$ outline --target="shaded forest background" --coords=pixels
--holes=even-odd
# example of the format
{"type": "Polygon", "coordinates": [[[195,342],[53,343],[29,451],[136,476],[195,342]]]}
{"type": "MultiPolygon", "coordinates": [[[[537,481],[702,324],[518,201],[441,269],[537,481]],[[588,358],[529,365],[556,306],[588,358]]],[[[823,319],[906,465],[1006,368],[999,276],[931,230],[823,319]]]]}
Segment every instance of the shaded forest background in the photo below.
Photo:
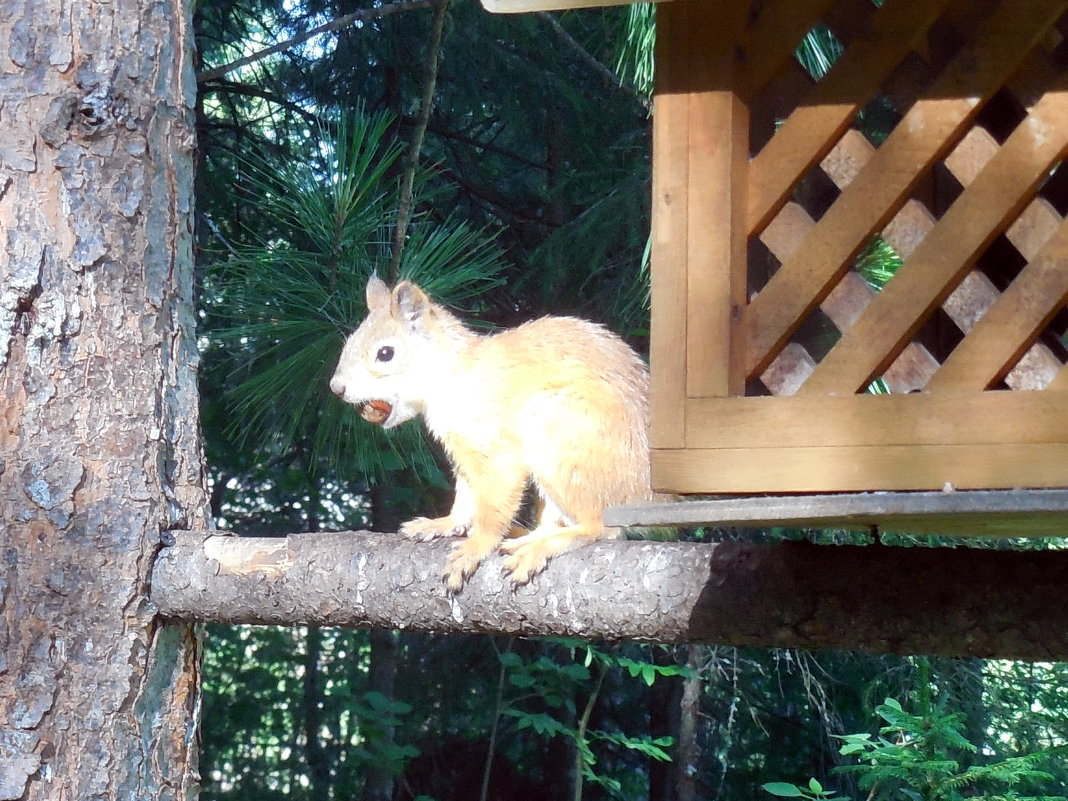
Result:
{"type": "MultiPolygon", "coordinates": [[[[204,425],[216,524],[244,535],[370,528],[383,531],[450,502],[444,464],[414,423],[387,437],[330,395],[327,385],[345,334],[362,318],[363,287],[369,274],[412,277],[481,326],[509,326],[546,313],[576,314],[604,322],[644,351],[647,325],[652,12],[646,6],[523,16],[490,16],[473,0],[403,2],[364,7],[361,19],[221,75],[216,68],[361,9],[353,3],[315,0],[227,0],[199,4],[195,18],[199,83],[198,253],[204,425]],[[396,220],[412,186],[411,221],[398,239],[396,220]]],[[[209,626],[205,632],[202,776],[208,799],[650,799],[748,799],[766,797],[765,782],[782,795],[857,798],[1011,798],[1064,796],[1068,769],[1068,672],[1063,665],[732,649],[437,636],[392,632],[209,626]],[[841,736],[880,730],[901,753],[875,752],[841,736]],[[883,772],[857,770],[858,754],[883,772]],[[889,697],[915,716],[902,719],[889,697]]],[[[800,56],[815,75],[834,55],[834,38],[826,31],[800,56]]],[[[758,537],[846,541],[841,532],[768,531],[758,537]]],[[[733,532],[700,530],[685,536],[708,539],[738,536],[733,532]]],[[[892,270],[892,253],[867,271],[892,270]]]]}

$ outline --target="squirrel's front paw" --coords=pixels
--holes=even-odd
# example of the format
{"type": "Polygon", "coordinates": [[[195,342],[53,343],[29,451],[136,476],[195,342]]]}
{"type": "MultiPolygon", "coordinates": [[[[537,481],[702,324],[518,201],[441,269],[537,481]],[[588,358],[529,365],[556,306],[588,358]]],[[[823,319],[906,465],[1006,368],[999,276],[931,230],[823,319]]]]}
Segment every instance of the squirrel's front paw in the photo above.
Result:
{"type": "Polygon", "coordinates": [[[544,547],[540,547],[538,542],[529,542],[523,543],[517,542],[503,544],[500,551],[511,554],[502,559],[504,569],[513,583],[518,584],[526,584],[538,573],[545,568],[549,560],[549,555],[544,547]]]}
{"type": "Polygon", "coordinates": [[[457,544],[450,553],[445,565],[444,581],[449,591],[455,592],[461,589],[465,580],[473,574],[492,549],[486,549],[475,540],[467,539],[457,544]]]}
{"type": "Polygon", "coordinates": [[[442,537],[464,536],[468,532],[469,524],[463,523],[457,523],[450,517],[432,519],[424,517],[418,517],[401,525],[399,532],[405,537],[422,541],[427,541],[442,537]]]}

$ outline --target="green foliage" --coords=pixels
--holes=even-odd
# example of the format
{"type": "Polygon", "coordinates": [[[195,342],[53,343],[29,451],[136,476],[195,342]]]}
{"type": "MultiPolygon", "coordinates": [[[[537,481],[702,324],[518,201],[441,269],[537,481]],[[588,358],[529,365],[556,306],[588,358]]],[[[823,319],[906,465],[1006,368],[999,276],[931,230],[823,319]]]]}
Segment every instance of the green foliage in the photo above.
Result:
{"type": "MultiPolygon", "coordinates": [[[[1039,767],[1068,756],[1068,745],[1061,745],[1038,752],[981,764],[967,764],[961,754],[978,754],[979,746],[965,737],[961,713],[944,713],[931,702],[926,686],[918,694],[921,714],[909,713],[896,699],[888,698],[874,710],[885,722],[875,738],[868,732],[835,736],[843,742],[838,753],[858,761],[836,768],[836,773],[857,775],[859,788],[867,792],[868,801],[907,799],[911,801],[964,801],[969,798],[990,801],[1064,801],[1064,796],[1020,794],[1018,787],[1038,788],[1054,781],[1055,776],[1039,767]]],[[[813,778],[806,787],[783,782],[765,783],[762,788],[772,796],[845,801],[844,797],[834,795],[813,778]]]]}
{"type": "Polygon", "coordinates": [[[629,80],[639,92],[646,96],[652,95],[654,74],[655,20],[655,4],[647,2],[637,2],[626,6],[626,20],[616,65],[616,71],[625,79],[629,80]]]}
{"type": "Polygon", "coordinates": [[[902,262],[900,257],[892,247],[881,237],[876,237],[859,256],[856,263],[856,269],[877,290],[882,289],[894,274],[902,262]]]}
{"type": "MultiPolygon", "coordinates": [[[[388,244],[396,203],[396,188],[386,177],[401,151],[389,142],[390,115],[355,115],[330,130],[322,128],[306,143],[307,158],[283,163],[261,156],[246,157],[243,192],[256,202],[263,228],[255,244],[232,244],[207,269],[204,298],[210,322],[208,363],[223,379],[229,425],[225,433],[238,448],[278,454],[305,442],[308,470],[342,476],[378,476],[416,462],[424,475],[434,475],[434,465],[420,446],[419,430],[409,425],[392,437],[360,420],[354,410],[331,395],[328,385],[343,343],[343,335],[365,316],[364,285],[380,264],[388,263],[388,244]]],[[[413,220],[400,271],[446,302],[467,303],[493,285],[501,264],[498,251],[482,233],[457,220],[432,221],[424,216],[413,220]]]]}
{"type": "MultiPolygon", "coordinates": [[[[564,737],[575,749],[578,772],[584,781],[601,788],[609,798],[629,799],[637,790],[632,772],[608,770],[599,762],[597,752],[607,749],[629,751],[648,759],[666,762],[671,760],[669,750],[675,742],[670,736],[653,737],[647,734],[630,734],[604,727],[590,727],[591,716],[609,673],[625,672],[650,687],[658,676],[677,676],[685,674],[684,668],[670,664],[658,664],[622,654],[619,649],[605,650],[581,641],[558,639],[549,642],[560,646],[551,654],[544,654],[532,661],[524,659],[516,652],[506,651],[500,654],[502,674],[507,685],[521,692],[501,701],[499,714],[513,721],[517,731],[529,730],[545,739],[564,737]],[[595,675],[590,672],[591,665],[596,667],[595,675]],[[585,704],[579,705],[584,694],[585,704]],[[534,709],[528,705],[536,701],[534,709]]],[[[574,798],[580,798],[583,792],[579,783],[574,798]]]]}
{"type": "MultiPolygon", "coordinates": [[[[698,797],[747,800],[768,777],[815,775],[829,798],[866,798],[869,792],[857,789],[858,775],[831,773],[841,756],[844,739],[834,741],[830,734],[866,730],[874,707],[890,693],[902,698],[914,691],[923,671],[921,661],[830,652],[816,655],[777,651],[698,648],[694,667],[680,665],[674,649],[636,644],[607,648],[573,640],[498,642],[492,638],[402,635],[397,689],[388,702],[369,693],[367,632],[324,632],[321,658],[324,744],[335,768],[334,791],[357,798],[366,766],[393,759],[392,770],[405,767],[416,749],[428,757],[454,742],[481,743],[496,728],[496,758],[539,785],[561,789],[562,773],[578,767],[584,776],[584,799],[644,798],[656,758],[654,749],[675,755],[649,714],[675,696],[659,694],[684,678],[700,680],[698,797]],[[582,715],[592,697],[594,702],[586,730],[587,749],[580,752],[576,741],[582,715]],[[393,739],[374,744],[382,721],[399,723],[393,739]],[[650,687],[643,678],[643,663],[654,666],[655,680],[650,687]],[[503,676],[503,691],[498,702],[496,688],[503,676]]],[[[311,797],[301,790],[304,638],[302,630],[211,626],[205,652],[205,799],[270,798],[269,786],[290,788],[290,799],[311,797]]],[[[947,713],[960,716],[959,729],[980,751],[963,750],[954,757],[966,771],[969,759],[996,764],[1064,743],[1068,734],[1064,688],[1068,686],[1068,666],[937,659],[926,670],[927,682],[947,713]]],[[[1034,766],[1055,778],[1013,788],[1021,797],[1062,794],[1068,760],[1061,756],[1034,766]]],[[[470,783],[476,787],[482,768],[477,763],[470,783]]],[[[814,792],[807,779],[797,784],[807,793],[814,792]]],[[[1004,785],[988,785],[991,798],[1004,785]]]]}
{"type": "Polygon", "coordinates": [[[418,748],[407,744],[399,744],[394,741],[391,730],[406,723],[413,711],[413,704],[391,698],[378,691],[370,690],[351,700],[347,710],[359,722],[361,731],[361,743],[350,752],[353,757],[362,761],[365,766],[374,765],[394,775],[400,775],[408,761],[419,754],[418,748]]]}
{"type": "Polygon", "coordinates": [[[796,52],[796,56],[800,64],[813,79],[818,80],[825,75],[841,55],[844,49],[841,44],[827,26],[819,25],[806,34],[796,52]]]}
{"type": "MultiPolygon", "coordinates": [[[[300,797],[302,782],[303,723],[306,713],[306,675],[301,665],[311,641],[305,628],[250,627],[210,624],[206,627],[202,686],[204,699],[202,735],[201,772],[205,782],[204,799],[300,797]]],[[[337,767],[339,789],[368,763],[354,748],[365,740],[361,722],[351,713],[352,690],[345,677],[361,675],[360,667],[366,668],[365,634],[360,632],[326,632],[317,657],[323,671],[335,678],[322,697],[321,721],[331,738],[330,752],[337,767]]]]}
{"type": "Polygon", "coordinates": [[[842,766],[839,771],[858,774],[860,787],[868,791],[871,799],[889,799],[901,797],[926,801],[961,801],[965,799],[1020,799],[1031,798],[1016,791],[1015,786],[1052,781],[1054,777],[1049,773],[1038,769],[1039,764],[1068,755],[1068,747],[1060,747],[986,764],[962,764],[961,753],[977,753],[978,747],[963,735],[961,714],[948,714],[929,706],[919,715],[907,712],[897,700],[888,698],[874,710],[887,723],[880,728],[878,739],[866,733],[842,736],[841,754],[862,760],[860,764],[842,766]]]}
{"type": "Polygon", "coordinates": [[[789,798],[801,798],[810,801],[849,801],[845,797],[836,795],[833,791],[825,789],[817,779],[813,778],[809,780],[807,787],[781,782],[774,782],[763,784],[761,788],[773,796],[789,798]]]}

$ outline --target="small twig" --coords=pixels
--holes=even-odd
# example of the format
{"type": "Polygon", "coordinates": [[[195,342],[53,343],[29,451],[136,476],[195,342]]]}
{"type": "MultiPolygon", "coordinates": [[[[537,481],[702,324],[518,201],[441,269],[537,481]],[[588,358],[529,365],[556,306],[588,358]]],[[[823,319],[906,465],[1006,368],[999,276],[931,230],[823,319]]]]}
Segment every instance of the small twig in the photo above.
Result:
{"type": "Polygon", "coordinates": [[[217,81],[205,91],[224,92],[263,99],[271,103],[300,116],[310,124],[318,126],[323,124],[322,118],[297,104],[267,90],[246,84],[228,81],[217,81]]]}
{"type": "Polygon", "coordinates": [[[239,255],[235,247],[230,243],[210,216],[204,213],[198,213],[197,216],[203,222],[230,253],[234,257],[239,255]]]}
{"type": "MultiPolygon", "coordinates": [[[[495,754],[505,687],[505,681],[507,677],[507,668],[502,660],[501,664],[495,698],[493,722],[491,728],[486,760],[484,767],[479,797],[479,801],[487,801],[489,792],[489,786],[495,754]]],[[[500,652],[495,641],[491,639],[491,643],[499,658],[500,652]]],[[[508,639],[508,652],[511,652],[512,638],[508,639]]]]}
{"type": "Polygon", "coordinates": [[[445,18],[449,7],[449,0],[444,0],[436,8],[428,43],[426,79],[424,84],[419,113],[406,156],[404,170],[402,174],[396,225],[394,231],[390,268],[388,274],[390,284],[395,283],[397,279],[408,225],[410,220],[414,180],[424,137],[431,113],[440,59],[445,18]]]}
{"type": "Polygon", "coordinates": [[[221,66],[205,70],[197,74],[196,79],[199,84],[220,78],[234,70],[256,62],[271,55],[291,48],[319,34],[342,28],[357,22],[387,16],[399,12],[415,10],[438,4],[441,0],[399,0],[401,1],[377,7],[362,9],[335,19],[297,35],[285,41],[269,46],[250,55],[221,66]]]}
{"type": "Polygon", "coordinates": [[[608,670],[608,663],[601,663],[594,687],[591,692],[579,721],[576,733],[576,743],[577,749],[575,767],[575,781],[573,797],[573,801],[581,801],[583,793],[583,746],[586,742],[586,737],[590,719],[608,670]]]}

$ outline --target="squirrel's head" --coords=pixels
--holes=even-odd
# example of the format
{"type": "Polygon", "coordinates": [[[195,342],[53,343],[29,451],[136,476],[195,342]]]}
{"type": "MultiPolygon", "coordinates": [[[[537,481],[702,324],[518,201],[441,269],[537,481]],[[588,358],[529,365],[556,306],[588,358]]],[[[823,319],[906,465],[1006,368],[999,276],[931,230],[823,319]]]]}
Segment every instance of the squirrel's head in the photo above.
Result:
{"type": "Polygon", "coordinates": [[[372,276],[366,287],[367,317],[347,340],[330,383],[331,390],[343,400],[361,407],[361,413],[368,421],[392,428],[420,414],[425,408],[424,387],[438,365],[441,349],[435,318],[449,314],[433,303],[420,287],[409,281],[401,281],[391,291],[382,280],[372,276]]]}

